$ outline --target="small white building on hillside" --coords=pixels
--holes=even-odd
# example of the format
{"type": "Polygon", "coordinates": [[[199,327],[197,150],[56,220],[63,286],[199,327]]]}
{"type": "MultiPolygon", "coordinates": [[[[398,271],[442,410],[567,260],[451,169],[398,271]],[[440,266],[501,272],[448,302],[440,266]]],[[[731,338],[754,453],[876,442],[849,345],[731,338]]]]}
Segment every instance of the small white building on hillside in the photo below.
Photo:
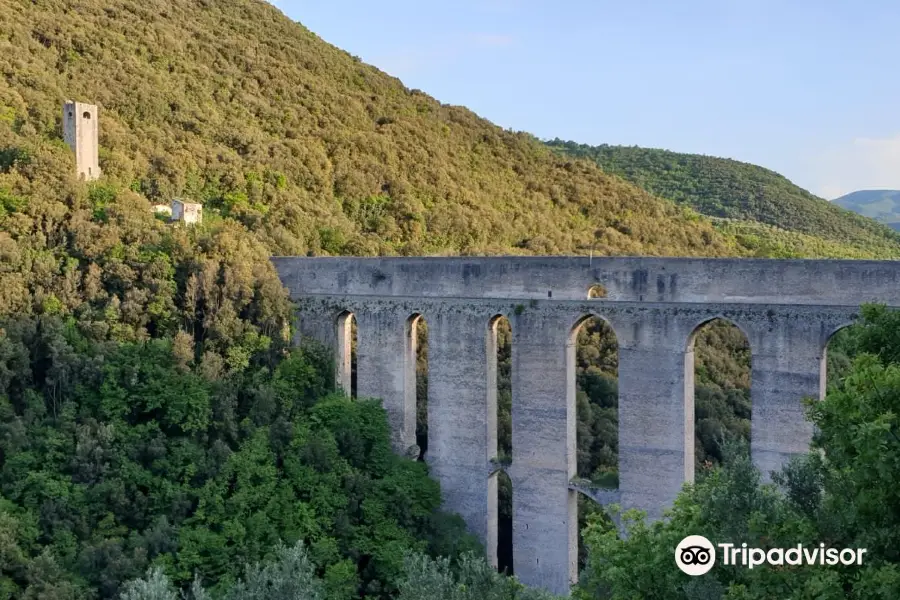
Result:
{"type": "Polygon", "coordinates": [[[202,222],[202,205],[198,203],[193,203],[178,199],[173,199],[171,207],[171,213],[173,221],[180,221],[189,224],[196,224],[202,222]]]}

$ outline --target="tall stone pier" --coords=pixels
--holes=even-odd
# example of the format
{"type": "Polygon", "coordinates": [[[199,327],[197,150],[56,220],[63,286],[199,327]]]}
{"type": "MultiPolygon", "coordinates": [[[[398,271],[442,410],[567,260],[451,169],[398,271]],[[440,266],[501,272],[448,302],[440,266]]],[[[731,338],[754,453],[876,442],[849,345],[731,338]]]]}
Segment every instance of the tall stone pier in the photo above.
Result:
{"type": "Polygon", "coordinates": [[[525,583],[564,595],[577,577],[577,493],[646,511],[650,518],[659,518],[694,472],[693,341],[699,326],[720,317],[743,330],[751,347],[751,453],[765,476],[808,447],[813,429],[803,416],[802,399],[822,395],[825,349],[831,335],[853,322],[862,303],[900,304],[900,261],[541,257],[449,258],[309,258],[277,257],[272,259],[298,307],[298,343],[311,338],[334,350],[336,361],[335,383],[350,392],[350,316],[357,322],[357,396],[381,398],[390,421],[395,450],[403,454],[415,443],[416,397],[415,385],[416,328],[423,317],[429,327],[428,449],[425,458],[442,487],[445,508],[461,515],[495,562],[497,545],[497,469],[505,469],[513,485],[513,546],[515,574],[525,583]],[[592,316],[605,320],[615,332],[619,348],[619,489],[600,491],[583,488],[575,476],[575,340],[580,323],[592,316]],[[507,316],[512,328],[512,462],[502,468],[497,462],[496,319],[507,316]],[[589,297],[596,285],[603,290],[600,298],[589,297]]]}

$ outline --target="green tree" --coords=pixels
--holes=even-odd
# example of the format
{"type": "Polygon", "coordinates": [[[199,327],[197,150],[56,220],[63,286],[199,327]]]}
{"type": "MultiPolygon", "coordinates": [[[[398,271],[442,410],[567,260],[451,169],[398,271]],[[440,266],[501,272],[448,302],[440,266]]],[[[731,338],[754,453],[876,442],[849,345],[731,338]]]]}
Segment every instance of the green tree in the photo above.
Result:
{"type": "Polygon", "coordinates": [[[428,477],[425,464],[393,455],[385,411],[376,400],[354,399],[332,392],[331,359],[320,349],[298,349],[270,365],[235,370],[212,382],[184,364],[172,340],[120,343],[91,341],[69,321],[48,316],[3,322],[0,349],[0,535],[5,542],[0,557],[0,586],[14,599],[65,594],[115,598],[125,582],[158,565],[180,590],[199,575],[213,595],[223,593],[239,580],[241,565],[265,562],[279,544],[302,542],[330,600],[389,596],[395,592],[407,552],[414,551],[453,556],[479,548],[458,517],[440,513],[440,487],[428,477]]]}
{"type": "Polygon", "coordinates": [[[462,556],[458,564],[454,566],[448,558],[433,559],[423,555],[411,555],[407,558],[404,577],[400,585],[398,600],[552,600],[553,596],[537,590],[525,587],[514,578],[498,574],[484,559],[470,554],[462,556]]]}

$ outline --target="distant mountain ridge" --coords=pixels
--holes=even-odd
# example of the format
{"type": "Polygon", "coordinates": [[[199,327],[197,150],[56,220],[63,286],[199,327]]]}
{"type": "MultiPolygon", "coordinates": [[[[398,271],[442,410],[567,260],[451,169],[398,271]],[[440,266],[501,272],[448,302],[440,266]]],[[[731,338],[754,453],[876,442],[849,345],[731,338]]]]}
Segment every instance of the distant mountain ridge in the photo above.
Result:
{"type": "Polygon", "coordinates": [[[832,201],[838,206],[884,223],[895,230],[900,231],[900,190],[877,189],[879,190],[859,190],[840,197],[832,201]]]}
{"type": "MultiPolygon", "coordinates": [[[[553,149],[569,156],[590,159],[606,171],[619,176],[643,188],[653,194],[687,206],[718,221],[717,229],[737,235],[738,239],[756,235],[773,236],[772,228],[783,233],[791,231],[790,245],[802,238],[814,243],[807,235],[858,252],[874,252],[884,258],[897,257],[895,249],[900,238],[896,231],[818,196],[796,185],[785,177],[769,169],[736,160],[633,146],[588,145],[556,139],[546,143],[553,149]]],[[[784,248],[789,255],[793,250],[784,248]]]]}

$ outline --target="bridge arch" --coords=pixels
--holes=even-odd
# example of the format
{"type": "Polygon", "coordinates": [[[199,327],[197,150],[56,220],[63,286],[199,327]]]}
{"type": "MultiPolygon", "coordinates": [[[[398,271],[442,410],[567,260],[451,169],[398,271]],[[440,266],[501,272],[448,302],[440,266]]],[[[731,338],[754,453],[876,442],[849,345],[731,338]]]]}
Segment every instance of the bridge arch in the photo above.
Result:
{"type": "Polygon", "coordinates": [[[749,335],[741,324],[722,314],[717,314],[702,319],[694,325],[686,341],[684,356],[684,425],[685,481],[694,481],[696,467],[721,459],[721,444],[729,435],[750,440],[751,417],[751,384],[752,350],[749,335]],[[714,348],[714,354],[700,356],[699,365],[696,356],[697,341],[703,337],[700,353],[714,348]],[[706,384],[700,388],[696,387],[698,378],[706,384]]]}
{"type": "Polygon", "coordinates": [[[424,460],[428,445],[428,346],[427,325],[425,318],[421,312],[414,312],[406,319],[404,339],[404,363],[405,367],[404,376],[405,410],[412,410],[415,414],[415,437],[419,450],[418,460],[424,460]]]}
{"type": "Polygon", "coordinates": [[[693,350],[697,338],[704,326],[706,326],[715,321],[724,322],[738,329],[748,341],[748,345],[751,337],[747,330],[742,326],[740,322],[731,318],[723,313],[718,313],[704,317],[696,322],[693,326],[690,334],[686,340],[685,347],[685,351],[689,351],[693,350]]]}
{"type": "Polygon", "coordinates": [[[618,397],[617,384],[619,349],[618,337],[609,319],[598,313],[592,312],[578,317],[569,333],[566,358],[567,372],[566,376],[567,384],[566,400],[570,415],[570,458],[574,475],[585,479],[601,478],[606,486],[616,488],[618,467],[617,453],[618,443],[618,397]]]}
{"type": "Polygon", "coordinates": [[[511,422],[510,417],[511,403],[510,358],[512,341],[510,320],[505,314],[497,313],[489,318],[486,332],[487,386],[487,408],[488,460],[508,461],[512,455],[511,422]]]}
{"type": "Polygon", "coordinates": [[[356,354],[357,328],[356,319],[354,313],[348,310],[343,310],[335,319],[336,351],[336,366],[335,379],[336,387],[349,396],[356,397],[356,354]]]}
{"type": "Polygon", "coordinates": [[[608,294],[606,287],[599,283],[595,283],[588,288],[587,295],[587,299],[602,299],[607,298],[608,294]]]}
{"type": "Polygon", "coordinates": [[[487,459],[492,466],[488,481],[488,536],[486,544],[489,560],[499,571],[513,574],[512,509],[512,482],[504,467],[511,462],[512,450],[511,411],[512,407],[511,380],[511,359],[512,333],[510,319],[504,313],[496,313],[488,319],[486,335],[487,385],[486,427],[487,447],[487,459]]]}
{"type": "Polygon", "coordinates": [[[568,438],[570,481],[568,488],[569,500],[576,530],[570,555],[575,563],[574,577],[583,566],[585,551],[581,533],[587,515],[605,509],[601,499],[609,500],[613,496],[618,497],[618,376],[619,342],[612,324],[606,316],[593,311],[577,317],[568,335],[566,357],[567,405],[569,413],[569,434],[568,438]]]}
{"type": "Polygon", "coordinates": [[[856,321],[845,321],[829,330],[822,343],[820,358],[819,400],[823,400],[830,385],[834,384],[844,373],[849,368],[851,359],[846,353],[850,333],[849,329],[854,325],[856,321]]]}

